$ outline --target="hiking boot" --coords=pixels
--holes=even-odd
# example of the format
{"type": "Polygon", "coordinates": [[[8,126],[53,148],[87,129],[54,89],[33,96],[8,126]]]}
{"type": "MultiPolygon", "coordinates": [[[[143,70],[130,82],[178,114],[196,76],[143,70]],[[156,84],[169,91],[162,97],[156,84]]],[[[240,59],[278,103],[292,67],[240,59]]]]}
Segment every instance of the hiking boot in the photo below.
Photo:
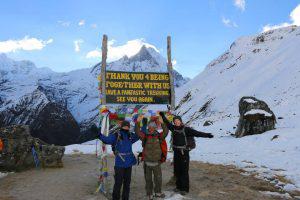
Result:
{"type": "Polygon", "coordinates": [[[187,195],[188,192],[184,191],[180,191],[180,194],[183,196],[187,195]]]}
{"type": "Polygon", "coordinates": [[[147,198],[148,196],[148,200],[154,200],[154,199],[153,195],[148,195],[147,198]]]}
{"type": "Polygon", "coordinates": [[[180,192],[181,191],[177,188],[176,187],[173,191],[176,193],[180,192]]]}
{"type": "Polygon", "coordinates": [[[165,198],[165,194],[163,193],[155,193],[154,196],[156,198],[165,198]]]}

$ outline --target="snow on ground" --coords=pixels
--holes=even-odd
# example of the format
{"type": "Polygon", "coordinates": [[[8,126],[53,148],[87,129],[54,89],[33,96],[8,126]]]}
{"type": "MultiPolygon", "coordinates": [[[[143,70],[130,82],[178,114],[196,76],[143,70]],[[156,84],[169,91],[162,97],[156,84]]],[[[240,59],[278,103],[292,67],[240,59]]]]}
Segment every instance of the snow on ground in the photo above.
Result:
{"type": "Polygon", "coordinates": [[[2,178],[8,175],[8,173],[6,173],[0,172],[0,178],[2,178]]]}
{"type": "Polygon", "coordinates": [[[266,116],[270,117],[273,115],[263,110],[257,109],[251,109],[251,110],[247,112],[244,114],[245,116],[250,115],[260,114],[266,116]]]}
{"type": "MultiPolygon", "coordinates": [[[[245,176],[249,173],[258,173],[257,177],[270,181],[287,191],[294,190],[300,190],[300,158],[300,128],[292,128],[282,127],[278,124],[277,129],[258,135],[247,136],[240,138],[236,138],[229,134],[226,136],[217,137],[213,139],[197,139],[197,148],[191,152],[191,159],[217,164],[234,165],[246,171],[245,176]],[[281,176],[292,182],[282,182],[281,176]]],[[[220,127],[226,128],[226,125],[233,124],[231,119],[214,124],[210,127],[203,127],[202,130],[214,133],[221,132],[220,127]]]]}
{"type": "Polygon", "coordinates": [[[176,200],[191,199],[186,197],[185,197],[179,194],[167,191],[164,191],[164,192],[166,196],[164,199],[167,200],[176,200]]]}
{"type": "Polygon", "coordinates": [[[77,144],[69,145],[65,147],[65,154],[96,154],[96,142],[99,142],[99,140],[95,140],[85,143],[81,144],[77,144]]]}
{"type": "Polygon", "coordinates": [[[282,194],[280,193],[267,191],[263,191],[260,193],[262,193],[269,196],[276,196],[286,199],[291,199],[291,196],[287,193],[282,194]]]}

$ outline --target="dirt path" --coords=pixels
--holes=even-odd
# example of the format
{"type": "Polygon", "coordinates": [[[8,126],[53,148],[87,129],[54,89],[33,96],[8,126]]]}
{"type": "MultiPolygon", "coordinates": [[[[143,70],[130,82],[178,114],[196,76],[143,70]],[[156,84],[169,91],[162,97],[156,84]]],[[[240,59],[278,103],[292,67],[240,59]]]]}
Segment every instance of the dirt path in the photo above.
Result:
{"type": "MultiPolygon", "coordinates": [[[[99,194],[94,194],[97,183],[97,161],[94,155],[66,155],[64,158],[64,168],[59,169],[31,170],[19,173],[14,173],[0,179],[0,200],[40,200],[44,199],[48,200],[67,199],[77,200],[78,199],[91,200],[106,199],[99,194]]],[[[213,165],[196,162],[191,162],[190,169],[191,192],[184,199],[215,200],[219,199],[226,200],[232,200],[261,199],[265,200],[272,199],[284,199],[283,197],[273,196],[267,196],[259,191],[266,191],[279,192],[276,188],[269,183],[261,180],[258,180],[251,176],[241,176],[239,170],[229,166],[213,165]]],[[[131,191],[131,199],[145,199],[144,184],[142,165],[133,168],[131,191]]],[[[164,163],[163,168],[164,186],[163,190],[170,196],[172,187],[165,185],[171,176],[172,166],[168,163],[164,163]]]]}

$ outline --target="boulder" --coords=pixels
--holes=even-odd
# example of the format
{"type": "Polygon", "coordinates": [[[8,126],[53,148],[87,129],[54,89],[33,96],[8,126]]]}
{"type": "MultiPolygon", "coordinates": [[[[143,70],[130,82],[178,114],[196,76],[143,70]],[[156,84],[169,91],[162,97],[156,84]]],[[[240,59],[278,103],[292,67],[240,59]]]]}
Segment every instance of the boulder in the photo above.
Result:
{"type": "Polygon", "coordinates": [[[257,99],[258,98],[252,97],[242,97],[239,102],[239,110],[240,116],[237,129],[235,133],[236,137],[242,137],[247,135],[260,134],[262,133],[270,130],[275,129],[276,118],[274,113],[273,112],[265,102],[257,99]]]}
{"type": "Polygon", "coordinates": [[[213,122],[208,120],[204,122],[203,126],[209,126],[213,124],[213,122]]]}
{"type": "Polygon", "coordinates": [[[62,158],[64,154],[65,147],[60,146],[50,145],[37,138],[32,137],[30,131],[29,126],[23,125],[17,125],[1,128],[0,129],[0,138],[3,143],[3,147],[0,156],[0,171],[21,171],[30,168],[36,167],[36,163],[34,159],[34,152],[36,152],[36,157],[39,162],[39,167],[63,167],[62,158]]]}

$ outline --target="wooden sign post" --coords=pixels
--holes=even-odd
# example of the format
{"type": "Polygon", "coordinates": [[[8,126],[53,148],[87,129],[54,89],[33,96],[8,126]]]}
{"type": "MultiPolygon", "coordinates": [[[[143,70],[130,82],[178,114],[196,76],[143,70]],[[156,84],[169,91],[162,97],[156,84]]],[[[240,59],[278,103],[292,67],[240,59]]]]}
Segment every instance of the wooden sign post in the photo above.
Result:
{"type": "Polygon", "coordinates": [[[107,51],[107,35],[103,35],[102,46],[102,53],[101,70],[101,94],[102,96],[101,101],[102,105],[105,105],[106,103],[106,87],[105,89],[106,83],[106,67],[107,51]]]}
{"type": "Polygon", "coordinates": [[[175,96],[174,81],[173,70],[172,66],[171,53],[171,38],[169,35],[167,38],[167,66],[169,74],[170,80],[171,103],[171,111],[174,111],[175,109],[175,96]]]}

